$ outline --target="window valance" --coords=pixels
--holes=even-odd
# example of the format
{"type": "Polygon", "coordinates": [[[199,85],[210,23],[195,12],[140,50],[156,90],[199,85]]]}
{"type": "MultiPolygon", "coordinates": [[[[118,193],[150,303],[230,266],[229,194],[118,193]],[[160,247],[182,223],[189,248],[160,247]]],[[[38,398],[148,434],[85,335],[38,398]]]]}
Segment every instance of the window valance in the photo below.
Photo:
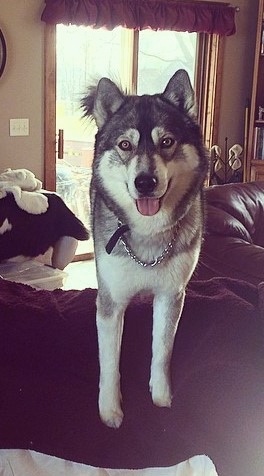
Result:
{"type": "Polygon", "coordinates": [[[141,30],[146,29],[196,32],[215,33],[221,35],[231,35],[235,33],[235,11],[237,10],[228,3],[204,1],[145,0],[45,0],[46,5],[41,18],[44,22],[51,24],[64,23],[62,24],[88,25],[96,28],[105,27],[108,29],[112,29],[117,26],[122,26],[127,28],[141,30]]]}

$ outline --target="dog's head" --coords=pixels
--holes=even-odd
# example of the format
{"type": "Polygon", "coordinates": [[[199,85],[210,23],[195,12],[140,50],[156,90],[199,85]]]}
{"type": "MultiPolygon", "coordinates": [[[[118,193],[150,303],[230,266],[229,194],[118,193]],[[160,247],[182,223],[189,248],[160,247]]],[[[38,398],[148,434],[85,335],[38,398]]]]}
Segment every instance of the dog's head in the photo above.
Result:
{"type": "Polygon", "coordinates": [[[95,188],[103,186],[105,194],[120,203],[127,211],[136,212],[145,216],[152,216],[163,210],[169,210],[187,194],[196,193],[202,185],[207,172],[207,155],[204,149],[200,129],[196,121],[194,94],[188,74],[183,70],[178,70],[171,79],[162,94],[137,96],[125,95],[110,79],[102,78],[95,87],[91,88],[81,104],[86,116],[94,118],[98,129],[95,144],[95,153],[93,171],[95,188]]]}

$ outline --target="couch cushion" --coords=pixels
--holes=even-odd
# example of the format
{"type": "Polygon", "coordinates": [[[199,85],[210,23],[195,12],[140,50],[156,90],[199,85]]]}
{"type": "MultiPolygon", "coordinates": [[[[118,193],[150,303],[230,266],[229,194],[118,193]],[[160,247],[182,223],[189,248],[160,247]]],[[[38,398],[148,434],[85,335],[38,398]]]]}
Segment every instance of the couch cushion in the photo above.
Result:
{"type": "Polygon", "coordinates": [[[205,195],[207,215],[206,234],[213,235],[211,234],[241,238],[249,243],[253,243],[264,247],[264,182],[251,182],[249,183],[242,183],[211,186],[205,190],[205,195]]]}
{"type": "Polygon", "coordinates": [[[242,239],[229,236],[211,236],[207,235],[201,253],[198,265],[193,277],[193,279],[209,279],[216,276],[227,277],[246,281],[256,285],[264,280],[264,249],[257,245],[248,242],[242,239]]]}

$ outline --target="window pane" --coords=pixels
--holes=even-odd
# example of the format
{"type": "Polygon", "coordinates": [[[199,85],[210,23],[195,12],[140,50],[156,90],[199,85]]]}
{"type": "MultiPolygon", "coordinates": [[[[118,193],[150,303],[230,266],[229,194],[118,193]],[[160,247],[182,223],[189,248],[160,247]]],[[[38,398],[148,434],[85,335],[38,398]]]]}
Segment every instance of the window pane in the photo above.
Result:
{"type": "MultiPolygon", "coordinates": [[[[77,216],[89,227],[89,191],[96,125],[83,119],[80,107],[80,101],[86,91],[87,86],[95,79],[105,76],[111,78],[128,91],[132,91],[136,81],[133,72],[133,67],[136,63],[133,53],[138,56],[138,94],[161,92],[170,78],[178,68],[185,68],[189,73],[192,81],[194,77],[196,49],[196,34],[146,30],[139,33],[120,27],[110,31],[103,28],[97,29],[83,26],[65,25],[57,25],[57,77],[56,123],[57,129],[64,129],[64,151],[63,160],[58,159],[56,164],[57,182],[57,191],[77,216]],[[137,36],[139,43],[139,52],[134,52],[137,45],[137,36]]],[[[81,243],[79,252],[90,251],[90,240],[87,247],[87,243],[81,243]]]]}
{"type": "Polygon", "coordinates": [[[70,25],[57,25],[57,128],[64,129],[64,136],[77,140],[87,140],[87,136],[93,140],[95,130],[88,122],[83,127],[82,112],[80,109],[80,101],[88,85],[94,80],[106,76],[118,81],[120,80],[120,70],[123,63],[122,32],[123,28],[119,27],[111,31],[104,29],[94,29],[89,27],[70,25]]]}
{"type": "Polygon", "coordinates": [[[197,33],[162,31],[142,30],[139,34],[138,71],[138,85],[137,90],[138,94],[142,94],[146,93],[151,94],[159,92],[163,90],[171,76],[180,68],[187,70],[193,85],[194,80],[197,33]]]}

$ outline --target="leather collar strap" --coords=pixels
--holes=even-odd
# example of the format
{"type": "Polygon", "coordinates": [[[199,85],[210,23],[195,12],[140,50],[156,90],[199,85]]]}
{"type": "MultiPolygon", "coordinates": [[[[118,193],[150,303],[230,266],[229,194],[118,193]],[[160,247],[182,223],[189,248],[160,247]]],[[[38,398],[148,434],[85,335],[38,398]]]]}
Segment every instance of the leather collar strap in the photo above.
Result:
{"type": "Polygon", "coordinates": [[[118,228],[111,237],[108,242],[105,248],[107,253],[110,254],[120,238],[125,232],[129,231],[129,226],[127,225],[122,224],[119,222],[118,228]]]}

